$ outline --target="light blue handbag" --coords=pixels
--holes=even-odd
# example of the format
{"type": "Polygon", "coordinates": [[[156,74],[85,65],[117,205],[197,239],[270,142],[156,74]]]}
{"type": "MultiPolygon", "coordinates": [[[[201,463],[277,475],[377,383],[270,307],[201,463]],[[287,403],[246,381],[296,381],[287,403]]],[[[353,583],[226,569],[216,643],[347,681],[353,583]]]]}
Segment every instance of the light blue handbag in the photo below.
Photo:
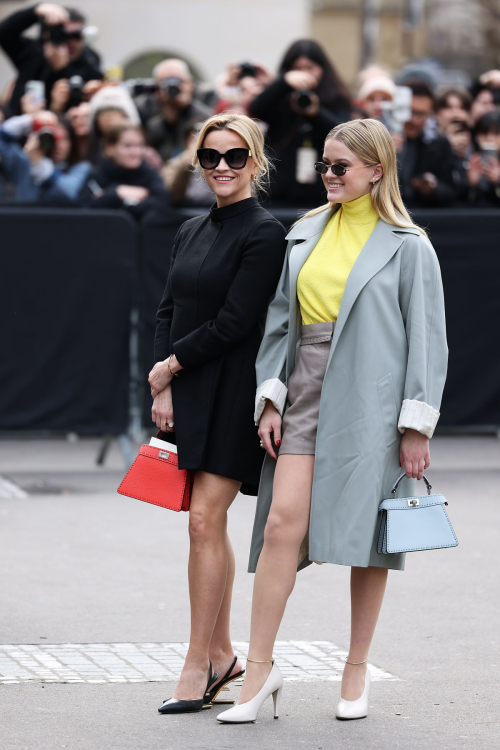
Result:
{"type": "Polygon", "coordinates": [[[403,472],[397,480],[391,492],[392,497],[381,502],[379,506],[379,511],[381,515],[381,523],[378,544],[378,552],[383,554],[407,552],[442,548],[458,546],[458,541],[444,506],[448,504],[444,496],[440,494],[429,494],[432,488],[425,475],[423,478],[427,488],[427,495],[401,498],[396,498],[397,488],[401,480],[406,476],[403,472]]]}

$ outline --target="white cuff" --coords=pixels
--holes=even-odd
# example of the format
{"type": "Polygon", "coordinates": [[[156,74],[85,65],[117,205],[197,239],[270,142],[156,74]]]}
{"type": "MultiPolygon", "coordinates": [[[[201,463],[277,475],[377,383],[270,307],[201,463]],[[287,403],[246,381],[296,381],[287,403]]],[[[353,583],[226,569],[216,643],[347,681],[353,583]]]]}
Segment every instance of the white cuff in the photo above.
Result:
{"type": "Polygon", "coordinates": [[[288,388],[277,378],[265,380],[258,388],[256,396],[255,407],[255,413],[254,418],[257,426],[268,399],[282,415],[284,409],[288,388]]]}
{"type": "Polygon", "coordinates": [[[404,433],[406,428],[415,429],[429,438],[433,435],[440,413],[440,412],[424,402],[416,400],[405,399],[403,402],[398,423],[398,428],[399,432],[404,433]]]}

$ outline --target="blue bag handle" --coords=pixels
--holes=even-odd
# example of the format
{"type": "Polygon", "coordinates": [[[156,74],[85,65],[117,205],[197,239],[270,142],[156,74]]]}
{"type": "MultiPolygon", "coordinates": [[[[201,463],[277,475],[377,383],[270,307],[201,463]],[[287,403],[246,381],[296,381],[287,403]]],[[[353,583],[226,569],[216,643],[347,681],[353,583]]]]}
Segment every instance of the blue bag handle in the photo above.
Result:
{"type": "MultiPolygon", "coordinates": [[[[402,479],[406,476],[406,472],[403,472],[396,481],[391,491],[392,496],[395,497],[398,486],[402,479]]],[[[432,487],[425,475],[423,475],[423,478],[427,488],[427,494],[430,495],[431,493],[432,487]]]]}

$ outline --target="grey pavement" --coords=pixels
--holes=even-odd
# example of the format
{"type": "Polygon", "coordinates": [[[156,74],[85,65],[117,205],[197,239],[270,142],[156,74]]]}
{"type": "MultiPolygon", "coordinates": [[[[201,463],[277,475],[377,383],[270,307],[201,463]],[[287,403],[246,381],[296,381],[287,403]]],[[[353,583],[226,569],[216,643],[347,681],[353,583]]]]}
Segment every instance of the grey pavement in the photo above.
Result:
{"type": "MultiPolygon", "coordinates": [[[[63,747],[85,750],[130,749],[300,748],[313,749],[500,748],[499,621],[498,573],[500,560],[500,441],[492,437],[435,437],[431,442],[430,482],[451,502],[448,509],[460,543],[457,549],[408,554],[406,572],[391,572],[386,599],[370,656],[371,663],[395,678],[374,681],[367,720],[341,723],[333,718],[340,684],[332,671],[324,678],[291,673],[284,687],[281,719],[273,721],[270,700],[254,725],[221,726],[214,720],[221,707],[190,716],[164,717],[155,708],[170,694],[176,682],[164,681],[46,682],[33,677],[0,685],[0,749],[50,750],[63,747]]],[[[0,475],[8,481],[0,484],[0,647],[33,646],[32,653],[62,654],[64,643],[102,649],[102,654],[136,644],[167,644],[168,649],[186,641],[189,631],[186,563],[188,554],[186,514],[176,514],[118,495],[115,490],[125,471],[118,448],[114,446],[103,469],[94,466],[98,440],[4,440],[0,440],[0,475]]],[[[348,646],[349,622],[348,569],[338,566],[312,566],[299,574],[278,638],[287,643],[329,642],[341,651],[348,646]]],[[[237,558],[233,619],[233,641],[247,643],[253,576],[245,573],[255,500],[239,495],[230,512],[230,532],[237,558]]],[[[179,657],[164,664],[179,668],[179,657]]]]}

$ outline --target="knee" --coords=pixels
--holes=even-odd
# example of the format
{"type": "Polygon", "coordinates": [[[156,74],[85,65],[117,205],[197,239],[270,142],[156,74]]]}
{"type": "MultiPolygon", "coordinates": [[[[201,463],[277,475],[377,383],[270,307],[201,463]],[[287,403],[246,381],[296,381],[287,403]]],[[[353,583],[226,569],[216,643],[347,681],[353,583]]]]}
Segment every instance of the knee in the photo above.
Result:
{"type": "Polygon", "coordinates": [[[190,511],[189,520],[189,534],[191,542],[197,544],[203,544],[220,536],[225,533],[225,519],[216,514],[204,511],[190,511]]]}
{"type": "Polygon", "coordinates": [[[306,530],[302,531],[294,521],[285,514],[278,511],[270,512],[265,529],[264,537],[265,543],[273,547],[285,544],[300,544],[304,535],[306,530]]]}

